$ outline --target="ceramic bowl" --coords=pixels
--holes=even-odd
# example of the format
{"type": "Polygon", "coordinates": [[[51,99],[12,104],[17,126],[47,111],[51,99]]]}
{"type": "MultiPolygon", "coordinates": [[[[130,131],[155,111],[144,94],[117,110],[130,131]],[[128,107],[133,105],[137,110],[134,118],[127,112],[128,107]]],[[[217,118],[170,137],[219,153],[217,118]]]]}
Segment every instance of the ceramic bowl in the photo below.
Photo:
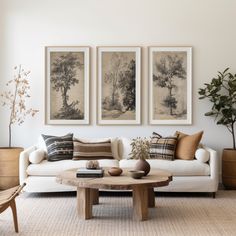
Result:
{"type": "Polygon", "coordinates": [[[108,171],[108,173],[112,176],[117,176],[122,175],[120,174],[124,171],[120,168],[118,167],[111,167],[108,171]]]}
{"type": "Polygon", "coordinates": [[[143,177],[145,173],[144,171],[134,170],[133,170],[129,171],[129,172],[132,178],[137,179],[139,179],[143,177]]]}

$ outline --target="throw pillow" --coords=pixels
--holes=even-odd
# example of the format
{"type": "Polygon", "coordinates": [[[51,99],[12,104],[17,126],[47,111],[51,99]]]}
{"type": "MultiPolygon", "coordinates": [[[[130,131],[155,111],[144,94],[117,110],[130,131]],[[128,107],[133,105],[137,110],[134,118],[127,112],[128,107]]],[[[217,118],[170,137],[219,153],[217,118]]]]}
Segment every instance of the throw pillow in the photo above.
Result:
{"type": "Polygon", "coordinates": [[[98,142],[86,142],[79,139],[74,138],[73,143],[74,145],[73,160],[84,160],[103,159],[113,159],[111,144],[111,139],[98,142]]]}
{"type": "Polygon", "coordinates": [[[177,136],[169,137],[163,137],[160,135],[154,132],[153,131],[153,135],[151,139],[150,149],[149,154],[150,154],[150,158],[161,159],[170,160],[174,160],[175,151],[177,140],[177,136]]]}
{"type": "Polygon", "coordinates": [[[39,163],[44,159],[45,155],[45,151],[42,149],[38,149],[30,153],[29,157],[29,161],[33,164],[37,164],[39,163]]]}
{"type": "Polygon", "coordinates": [[[48,161],[58,161],[62,160],[71,159],[73,158],[73,134],[68,134],[64,136],[60,136],[42,135],[42,136],[45,142],[47,149],[47,153],[48,153],[47,157],[48,161]]]}
{"type": "Polygon", "coordinates": [[[130,154],[132,149],[131,144],[132,140],[124,137],[121,137],[119,140],[118,148],[119,150],[119,155],[121,159],[128,159],[130,158],[129,154],[130,154]]]}
{"type": "Polygon", "coordinates": [[[196,151],[195,156],[197,160],[203,163],[208,162],[210,157],[210,153],[206,150],[202,148],[198,148],[196,151]]]}
{"type": "Polygon", "coordinates": [[[197,149],[203,134],[203,131],[197,133],[192,135],[189,135],[178,131],[177,130],[175,134],[178,135],[178,140],[176,148],[176,153],[175,155],[177,159],[189,160],[193,160],[195,156],[195,153],[197,149]]]}

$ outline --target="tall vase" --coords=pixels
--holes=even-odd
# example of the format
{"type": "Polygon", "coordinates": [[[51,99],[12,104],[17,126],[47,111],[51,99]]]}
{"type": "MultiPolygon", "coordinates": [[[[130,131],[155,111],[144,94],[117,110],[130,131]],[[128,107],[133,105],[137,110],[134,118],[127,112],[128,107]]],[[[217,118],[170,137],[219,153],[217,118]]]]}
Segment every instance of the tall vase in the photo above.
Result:
{"type": "Polygon", "coordinates": [[[146,176],[150,171],[150,164],[145,160],[147,159],[140,158],[136,164],[134,169],[136,170],[140,170],[145,172],[144,176],[146,176]]]}

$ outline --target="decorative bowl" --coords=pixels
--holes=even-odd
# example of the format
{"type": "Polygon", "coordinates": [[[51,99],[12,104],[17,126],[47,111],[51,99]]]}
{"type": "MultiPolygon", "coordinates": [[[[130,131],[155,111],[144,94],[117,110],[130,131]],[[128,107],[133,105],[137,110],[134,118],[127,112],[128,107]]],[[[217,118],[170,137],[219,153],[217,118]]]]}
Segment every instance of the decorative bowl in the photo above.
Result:
{"type": "Polygon", "coordinates": [[[96,160],[90,160],[86,162],[86,168],[89,169],[95,169],[99,168],[99,162],[96,160]]]}
{"type": "Polygon", "coordinates": [[[142,178],[145,174],[145,172],[144,171],[136,170],[133,170],[129,171],[129,172],[132,178],[137,179],[138,179],[142,178]]]}
{"type": "Polygon", "coordinates": [[[108,173],[112,176],[117,176],[122,175],[120,174],[124,171],[120,168],[118,167],[111,167],[108,171],[108,173]]]}

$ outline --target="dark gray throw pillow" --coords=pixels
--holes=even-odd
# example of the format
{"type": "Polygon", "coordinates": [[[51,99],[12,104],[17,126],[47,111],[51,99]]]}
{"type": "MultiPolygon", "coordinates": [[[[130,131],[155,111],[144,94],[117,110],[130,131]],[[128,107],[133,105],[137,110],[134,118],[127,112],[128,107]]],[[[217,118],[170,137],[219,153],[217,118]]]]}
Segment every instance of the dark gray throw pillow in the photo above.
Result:
{"type": "Polygon", "coordinates": [[[57,161],[71,159],[73,158],[73,134],[68,134],[64,136],[59,136],[43,135],[42,133],[42,136],[45,142],[47,149],[47,160],[50,161],[57,161]]]}

